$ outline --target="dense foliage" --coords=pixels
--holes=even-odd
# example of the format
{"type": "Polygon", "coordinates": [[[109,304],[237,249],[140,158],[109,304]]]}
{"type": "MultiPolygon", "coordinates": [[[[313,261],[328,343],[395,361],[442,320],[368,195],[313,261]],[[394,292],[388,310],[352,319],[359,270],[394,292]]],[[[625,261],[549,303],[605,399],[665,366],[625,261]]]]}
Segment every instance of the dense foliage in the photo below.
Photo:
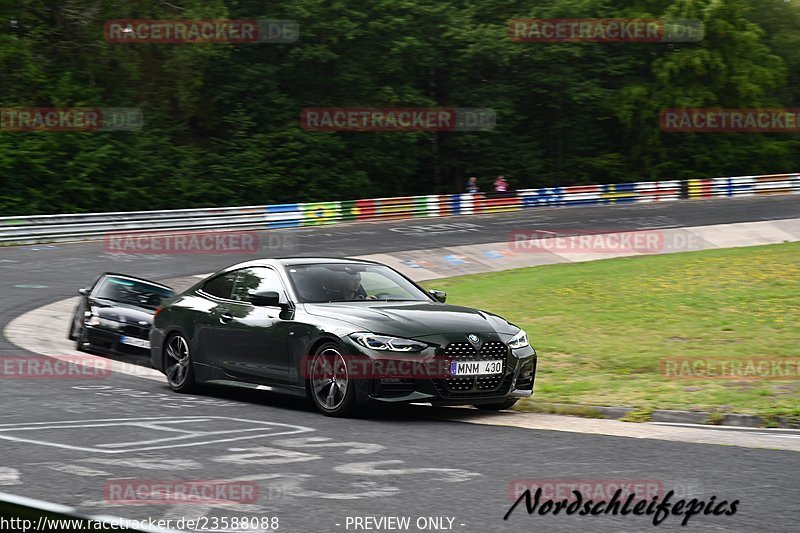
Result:
{"type": "Polygon", "coordinates": [[[671,107],[794,107],[800,90],[800,12],[799,0],[485,0],[289,0],[281,3],[247,0],[0,0],[0,107],[53,107],[76,106],[139,107],[144,113],[144,128],[135,132],[0,132],[0,215],[257,204],[462,191],[467,176],[479,175],[484,189],[502,172],[515,188],[796,171],[800,146],[797,134],[709,134],[663,133],[659,126],[659,111],[671,107]],[[521,43],[508,38],[508,20],[529,17],[607,17],[697,18],[705,21],[706,37],[698,43],[521,43]],[[497,126],[492,132],[311,132],[300,128],[300,110],[307,107],[391,107],[483,107],[497,110],[497,126]],[[291,44],[150,44],[108,43],[102,33],[106,19],[295,19],[300,25],[300,40],[291,44]]]}

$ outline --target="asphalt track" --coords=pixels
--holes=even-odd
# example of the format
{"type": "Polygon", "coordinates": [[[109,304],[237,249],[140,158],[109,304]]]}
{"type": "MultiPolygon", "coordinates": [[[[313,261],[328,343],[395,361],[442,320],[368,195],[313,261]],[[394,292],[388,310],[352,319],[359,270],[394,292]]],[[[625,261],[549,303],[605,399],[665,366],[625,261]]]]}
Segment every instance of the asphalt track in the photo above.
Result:
{"type": "MultiPolygon", "coordinates": [[[[682,529],[678,517],[669,516],[657,529],[692,531],[796,531],[800,493],[800,472],[796,452],[459,423],[473,413],[415,406],[356,420],[331,420],[296,402],[265,393],[212,390],[200,396],[172,395],[164,384],[117,374],[103,379],[40,380],[7,378],[0,386],[0,491],[76,506],[85,512],[112,514],[133,518],[278,517],[280,531],[320,532],[347,531],[347,517],[411,516],[413,532],[417,517],[451,517],[451,531],[643,531],[654,527],[649,516],[529,516],[519,507],[506,522],[502,518],[510,506],[509,486],[519,480],[653,482],[679,496],[741,501],[736,516],[696,516],[682,529]],[[258,483],[259,497],[252,503],[221,503],[216,505],[107,503],[104,492],[110,480],[245,480],[258,483]]],[[[287,235],[284,244],[261,250],[259,256],[306,255],[360,255],[506,240],[511,231],[568,229],[589,231],[679,227],[800,217],[800,197],[788,196],[558,209],[532,209],[498,215],[372,223],[273,231],[269,235],[287,235]]],[[[254,255],[133,255],[104,253],[102,242],[0,248],[0,328],[23,312],[71,296],[102,270],[123,271],[156,280],[209,272],[254,255]]],[[[0,357],[28,355],[0,338],[0,357]]]]}

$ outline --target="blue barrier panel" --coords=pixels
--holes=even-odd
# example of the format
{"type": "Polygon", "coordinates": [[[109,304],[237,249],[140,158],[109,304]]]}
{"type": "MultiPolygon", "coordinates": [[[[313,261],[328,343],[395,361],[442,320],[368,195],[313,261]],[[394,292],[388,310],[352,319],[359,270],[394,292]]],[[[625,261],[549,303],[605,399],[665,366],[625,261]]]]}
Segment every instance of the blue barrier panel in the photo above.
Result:
{"type": "Polygon", "coordinates": [[[267,218],[267,225],[271,228],[283,228],[300,226],[302,215],[299,204],[277,204],[266,206],[267,218]]]}
{"type": "Polygon", "coordinates": [[[554,206],[564,205],[564,190],[560,187],[556,187],[554,188],[543,188],[528,190],[522,195],[524,207],[554,206]]]}
{"type": "Polygon", "coordinates": [[[450,195],[450,211],[452,215],[460,214],[461,208],[460,204],[461,202],[461,198],[459,194],[450,195]]]}

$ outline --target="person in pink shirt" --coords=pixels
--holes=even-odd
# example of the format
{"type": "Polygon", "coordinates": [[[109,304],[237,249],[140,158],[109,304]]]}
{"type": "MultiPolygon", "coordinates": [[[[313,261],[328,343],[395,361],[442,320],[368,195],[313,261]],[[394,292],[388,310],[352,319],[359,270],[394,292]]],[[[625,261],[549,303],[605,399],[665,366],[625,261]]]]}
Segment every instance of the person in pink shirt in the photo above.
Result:
{"type": "Polygon", "coordinates": [[[497,192],[508,192],[508,183],[504,175],[499,175],[494,182],[494,190],[497,192]]]}

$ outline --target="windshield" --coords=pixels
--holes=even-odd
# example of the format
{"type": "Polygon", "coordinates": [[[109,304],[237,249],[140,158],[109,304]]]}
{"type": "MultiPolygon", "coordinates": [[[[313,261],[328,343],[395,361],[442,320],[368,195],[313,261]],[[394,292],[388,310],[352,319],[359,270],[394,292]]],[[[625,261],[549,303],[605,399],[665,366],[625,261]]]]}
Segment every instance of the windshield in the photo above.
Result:
{"type": "Polygon", "coordinates": [[[100,298],[122,303],[127,303],[147,308],[154,309],[160,305],[164,299],[174,296],[175,292],[167,288],[141,281],[126,278],[116,277],[108,277],[102,280],[91,296],[95,298],[100,298]]]}
{"type": "Polygon", "coordinates": [[[347,264],[312,264],[292,266],[288,269],[289,275],[301,302],[306,303],[313,303],[370,300],[395,301],[431,301],[427,294],[392,269],[379,265],[347,264]]]}

